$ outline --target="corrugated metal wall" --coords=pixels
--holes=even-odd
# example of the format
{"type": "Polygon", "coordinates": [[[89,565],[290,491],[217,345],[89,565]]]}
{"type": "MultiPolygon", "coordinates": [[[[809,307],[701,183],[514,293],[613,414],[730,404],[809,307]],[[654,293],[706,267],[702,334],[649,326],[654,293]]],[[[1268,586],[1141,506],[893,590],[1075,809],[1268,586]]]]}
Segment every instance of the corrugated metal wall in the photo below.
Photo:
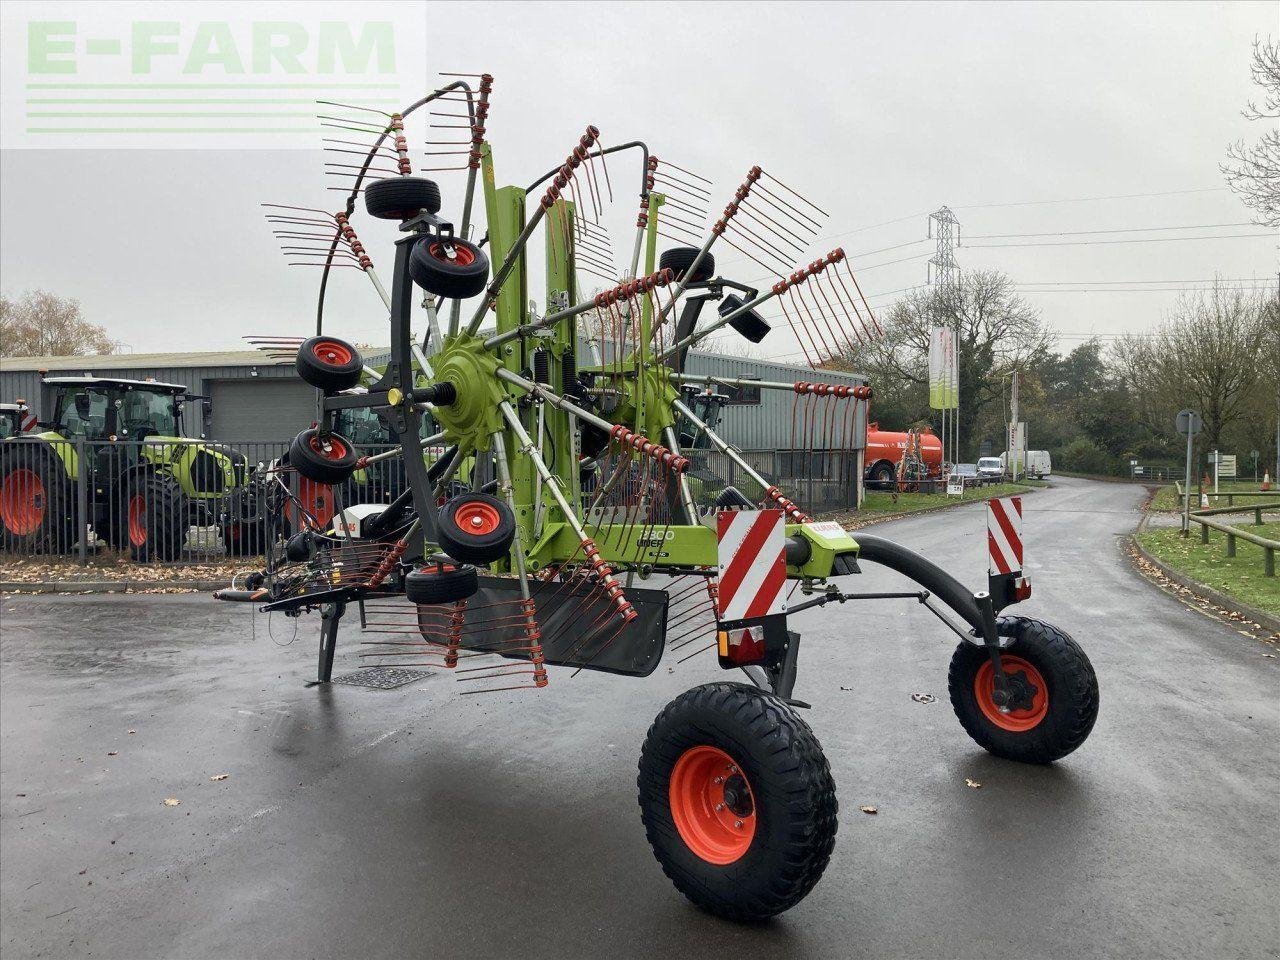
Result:
{"type": "MultiPolygon", "coordinates": [[[[760,405],[729,405],[724,410],[719,432],[725,439],[744,450],[811,449],[822,444],[820,435],[815,445],[811,434],[823,432],[805,419],[806,400],[802,397],[798,404],[795,393],[777,390],[762,390],[760,405]]],[[[784,382],[807,381],[853,386],[867,384],[865,376],[828,371],[814,371],[805,366],[735,358],[691,351],[685,366],[690,374],[759,379],[784,382]]],[[[838,403],[851,405],[841,408],[851,412],[852,444],[854,449],[865,448],[866,402],[845,400],[838,403]]]]}

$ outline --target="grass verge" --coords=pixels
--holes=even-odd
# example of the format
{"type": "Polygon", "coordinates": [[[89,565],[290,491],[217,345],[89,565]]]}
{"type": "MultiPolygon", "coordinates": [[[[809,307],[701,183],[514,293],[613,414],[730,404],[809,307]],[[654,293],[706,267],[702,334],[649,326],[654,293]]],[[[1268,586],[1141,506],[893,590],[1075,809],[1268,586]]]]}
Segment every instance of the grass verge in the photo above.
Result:
{"type": "MultiPolygon", "coordinates": [[[[1208,544],[1201,544],[1197,528],[1185,539],[1178,528],[1149,529],[1137,538],[1143,548],[1169,566],[1203,584],[1263,611],[1280,617],[1280,577],[1265,577],[1263,563],[1264,557],[1262,548],[1237,538],[1237,556],[1226,557],[1226,535],[1211,528],[1208,544]]],[[[1280,523],[1270,523],[1259,526],[1248,523],[1240,525],[1242,529],[1273,540],[1280,540],[1280,523]]]]}

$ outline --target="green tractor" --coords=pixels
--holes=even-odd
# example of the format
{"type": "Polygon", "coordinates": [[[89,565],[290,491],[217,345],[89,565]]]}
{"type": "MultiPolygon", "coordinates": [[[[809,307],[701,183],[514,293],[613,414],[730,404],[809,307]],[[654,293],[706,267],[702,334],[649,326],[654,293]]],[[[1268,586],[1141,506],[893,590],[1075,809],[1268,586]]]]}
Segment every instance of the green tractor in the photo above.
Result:
{"type": "MultiPolygon", "coordinates": [[[[245,483],[249,467],[246,456],[183,433],[183,413],[190,402],[207,400],[190,395],[184,385],[150,381],[85,376],[45,378],[44,384],[52,390],[53,417],[34,432],[0,441],[0,541],[7,550],[28,553],[69,552],[88,531],[75,529],[80,478],[87,479],[87,518],[98,538],[129,552],[135,561],[174,560],[180,557],[192,525],[219,525],[229,552],[261,552],[261,544],[248,542],[259,525],[249,516],[229,515],[223,507],[233,502],[227,495],[245,483]]],[[[240,497],[234,501],[240,513],[253,503],[240,497]]]]}
{"type": "Polygon", "coordinates": [[[25,428],[25,422],[29,415],[28,408],[23,400],[13,403],[0,403],[0,441],[22,434],[25,428]]]}

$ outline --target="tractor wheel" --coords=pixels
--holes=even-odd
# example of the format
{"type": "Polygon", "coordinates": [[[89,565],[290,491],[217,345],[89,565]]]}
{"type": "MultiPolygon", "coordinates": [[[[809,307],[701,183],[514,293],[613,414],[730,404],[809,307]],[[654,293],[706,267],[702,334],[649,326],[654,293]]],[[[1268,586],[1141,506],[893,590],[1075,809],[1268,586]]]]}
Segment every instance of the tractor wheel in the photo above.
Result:
{"type": "Polygon", "coordinates": [[[364,190],[364,197],[367,214],[376,218],[402,221],[416,216],[423,210],[435,215],[441,208],[441,194],[437,183],[426,178],[409,176],[394,176],[369,183],[364,190]]]}
{"type": "Polygon", "coordinates": [[[357,455],[353,446],[343,437],[333,432],[323,437],[317,428],[312,428],[299,433],[292,442],[288,453],[289,463],[303,478],[322,484],[336,484],[344,482],[356,469],[357,455]]]}
{"type": "Polygon", "coordinates": [[[295,362],[298,374],[307,383],[325,392],[336,392],[357,386],[363,373],[363,360],[357,348],[341,339],[325,336],[317,336],[304,341],[299,347],[295,362]]]}
{"type": "Polygon", "coordinates": [[[152,474],[131,477],[122,498],[122,511],[117,521],[123,530],[120,540],[128,546],[133,560],[137,562],[170,561],[178,559],[185,544],[189,526],[188,522],[186,497],[172,479],[152,474]]]}
{"type": "Polygon", "coordinates": [[[73,487],[62,465],[50,451],[35,443],[22,442],[14,445],[0,461],[0,542],[7,551],[23,554],[44,554],[68,552],[74,547],[73,487]]]}
{"type": "Polygon", "coordinates": [[[1017,616],[999,620],[1000,635],[1015,638],[1001,652],[1002,667],[1013,685],[1016,701],[1003,713],[994,700],[994,669],[985,648],[962,642],[953,655],[949,673],[949,695],[958,719],[972,738],[989,752],[1005,759],[1041,764],[1055,761],[1079,747],[1087,738],[1098,715],[1099,689],[1095,672],[1086,654],[1069,635],[1042,621],[1017,616]]]}
{"type": "Polygon", "coordinates": [[[459,238],[435,236],[426,236],[415,245],[410,257],[409,269],[414,282],[430,294],[452,299],[463,299],[475,296],[484,291],[488,279],[489,263],[487,256],[479,247],[459,238]]]}
{"type": "Polygon", "coordinates": [[[896,483],[896,473],[890,463],[881,461],[874,466],[867,477],[867,483],[879,489],[885,490],[892,489],[896,483]]]}
{"type": "Polygon", "coordinates": [[[437,564],[412,571],[405,577],[406,597],[415,604],[439,604],[456,602],[473,596],[478,591],[478,578],[476,568],[469,566],[456,567],[444,564],[437,564]]]}
{"type": "Polygon", "coordinates": [[[441,506],[438,512],[438,544],[445,553],[462,563],[484,565],[506,556],[514,539],[516,530],[515,517],[507,504],[492,496],[480,493],[468,493],[451,499],[441,506]]]}
{"type": "MultiPolygon", "coordinates": [[[[698,256],[699,250],[693,247],[674,247],[662,252],[659,261],[659,269],[671,269],[677,280],[683,280],[685,272],[698,256]]],[[[689,278],[689,283],[701,282],[711,278],[715,272],[715,260],[712,254],[706,253],[699,262],[696,274],[689,278]]]]}
{"type": "Polygon", "coordinates": [[[647,837],[663,870],[682,894],[705,911],[736,921],[760,920],[783,912],[802,900],[819,880],[831,856],[837,827],[837,801],[829,766],[812,731],[787,703],[748,685],[719,682],[696,687],[677,698],[658,715],[645,740],[639,766],[639,802],[647,837]]]}

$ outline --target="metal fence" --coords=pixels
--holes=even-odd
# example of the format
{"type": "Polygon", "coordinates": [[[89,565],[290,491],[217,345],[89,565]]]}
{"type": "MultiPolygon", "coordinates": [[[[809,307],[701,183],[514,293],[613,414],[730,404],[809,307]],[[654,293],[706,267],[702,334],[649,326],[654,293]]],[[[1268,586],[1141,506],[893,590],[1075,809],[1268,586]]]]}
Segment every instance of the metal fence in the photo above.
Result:
{"type": "MultiPolygon", "coordinates": [[[[286,442],[100,441],[22,437],[0,443],[0,552],[13,556],[66,556],[84,561],[107,552],[144,563],[200,563],[263,553],[268,537],[268,497],[278,475],[297,502],[283,504],[284,522],[303,522],[301,506],[325,523],[339,505],[354,502],[388,502],[405,487],[403,460],[394,457],[357,472],[349,481],[333,488],[304,481],[294,471],[275,471],[288,446],[286,442]]],[[[361,446],[361,453],[374,454],[387,447],[361,446]]]]}
{"type": "MultiPolygon", "coordinates": [[[[82,438],[49,440],[28,436],[0,442],[0,554],[22,557],[59,556],[86,562],[93,557],[109,555],[144,563],[208,563],[261,554],[278,533],[300,529],[307,519],[326,525],[337,510],[353,503],[388,503],[407,487],[403,459],[395,456],[370,465],[335,487],[305,481],[294,471],[276,469],[289,446],[286,442],[210,442],[194,440],[93,441],[82,438]]],[[[775,483],[811,513],[857,506],[859,453],[847,451],[768,451],[743,451],[742,456],[771,483],[775,483]]],[[[700,507],[711,508],[726,487],[734,487],[752,501],[763,501],[765,491],[731,460],[716,451],[692,451],[691,488],[700,507]]],[[[392,447],[360,444],[360,453],[374,455],[392,447]]]]}

